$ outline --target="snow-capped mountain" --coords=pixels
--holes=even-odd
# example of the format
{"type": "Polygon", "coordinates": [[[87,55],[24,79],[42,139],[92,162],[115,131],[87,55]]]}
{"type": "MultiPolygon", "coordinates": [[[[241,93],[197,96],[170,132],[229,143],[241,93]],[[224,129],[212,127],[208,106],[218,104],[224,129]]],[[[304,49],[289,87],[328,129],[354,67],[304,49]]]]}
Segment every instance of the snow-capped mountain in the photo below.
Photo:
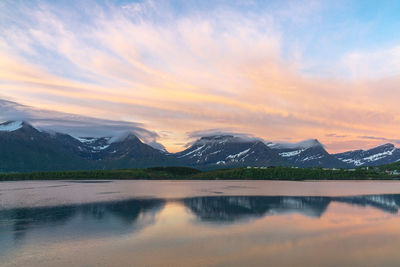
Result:
{"type": "Polygon", "coordinates": [[[269,148],[276,152],[288,162],[291,166],[304,167],[318,167],[341,168],[345,168],[349,166],[345,162],[340,161],[331,155],[325,150],[323,146],[318,140],[314,139],[307,140],[295,143],[269,143],[267,144],[269,148]]]}
{"type": "Polygon", "coordinates": [[[115,169],[163,166],[184,166],[193,167],[205,170],[210,169],[256,166],[264,167],[269,166],[321,167],[332,168],[352,168],[362,166],[371,166],[389,164],[400,160],[400,150],[392,144],[387,144],[368,150],[356,150],[333,155],[329,154],[318,140],[312,139],[296,143],[266,143],[260,139],[229,135],[216,135],[203,137],[194,142],[191,146],[183,151],[173,154],[161,150],[144,143],[132,133],[117,137],[74,137],[67,134],[38,129],[23,121],[11,121],[0,124],[0,172],[21,171],[70,170],[87,169],[115,169]]]}
{"type": "Polygon", "coordinates": [[[154,148],[149,145],[143,143],[138,137],[133,134],[130,134],[119,139],[113,140],[106,149],[101,150],[98,154],[103,163],[106,168],[133,168],[133,166],[140,167],[167,166],[177,166],[181,164],[174,156],[154,148]]]}
{"type": "Polygon", "coordinates": [[[284,165],[284,161],[280,156],[261,141],[256,139],[248,139],[240,137],[236,137],[231,135],[215,135],[200,138],[191,146],[187,149],[174,155],[187,165],[203,168],[221,168],[247,166],[261,166],[284,165]]]}
{"type": "Polygon", "coordinates": [[[356,150],[335,154],[333,156],[342,161],[354,167],[369,166],[376,166],[380,165],[389,164],[400,160],[400,149],[395,147],[393,144],[388,143],[368,150],[356,150]]]}
{"type": "Polygon", "coordinates": [[[86,169],[136,168],[141,167],[176,165],[180,165],[174,157],[143,143],[135,136],[131,134],[118,139],[107,137],[97,138],[93,137],[75,138],[67,134],[51,132],[41,131],[27,123],[22,121],[12,121],[0,124],[0,172],[19,171],[71,170],[86,169]]]}

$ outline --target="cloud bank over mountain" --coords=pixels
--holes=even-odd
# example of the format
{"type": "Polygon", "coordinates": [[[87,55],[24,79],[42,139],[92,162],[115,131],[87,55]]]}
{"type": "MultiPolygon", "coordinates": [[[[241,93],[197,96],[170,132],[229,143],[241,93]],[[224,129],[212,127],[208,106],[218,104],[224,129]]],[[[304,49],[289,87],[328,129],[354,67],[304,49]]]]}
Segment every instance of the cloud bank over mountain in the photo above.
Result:
{"type": "Polygon", "coordinates": [[[122,136],[132,132],[145,142],[158,147],[161,145],[156,142],[159,137],[157,133],[146,129],[139,123],[102,119],[85,116],[71,114],[42,109],[38,109],[16,103],[11,101],[0,99],[0,120],[1,122],[13,120],[18,121],[26,121],[38,128],[47,131],[52,131],[66,133],[76,137],[87,137],[122,136]]]}

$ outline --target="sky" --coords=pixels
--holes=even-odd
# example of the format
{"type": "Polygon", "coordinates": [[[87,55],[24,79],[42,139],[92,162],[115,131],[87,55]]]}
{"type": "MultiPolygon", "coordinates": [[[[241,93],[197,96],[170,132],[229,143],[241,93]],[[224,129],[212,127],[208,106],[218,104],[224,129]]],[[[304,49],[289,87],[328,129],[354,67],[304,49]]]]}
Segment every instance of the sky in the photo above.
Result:
{"type": "Polygon", "coordinates": [[[0,99],[37,110],[46,110],[78,117],[92,118],[138,127],[172,152],[180,151],[192,139],[202,133],[233,132],[262,138],[269,141],[294,142],[315,137],[332,153],[353,149],[368,148],[388,142],[400,145],[400,30],[400,1],[341,0],[331,1],[191,1],[17,1],[2,0],[0,4],[0,99]]]}

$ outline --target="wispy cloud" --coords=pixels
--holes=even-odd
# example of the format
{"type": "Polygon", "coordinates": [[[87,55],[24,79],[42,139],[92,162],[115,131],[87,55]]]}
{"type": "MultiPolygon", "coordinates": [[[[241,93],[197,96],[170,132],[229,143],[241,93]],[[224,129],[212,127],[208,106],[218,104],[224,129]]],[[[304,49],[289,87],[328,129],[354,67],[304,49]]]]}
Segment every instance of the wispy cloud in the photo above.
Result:
{"type": "Polygon", "coordinates": [[[322,142],[329,143],[336,138],[347,138],[367,135],[399,138],[398,79],[395,75],[400,68],[395,62],[396,48],[385,52],[369,52],[376,56],[367,55],[369,61],[363,60],[364,56],[353,49],[343,52],[332,68],[333,74],[328,77],[304,74],[305,66],[314,65],[315,57],[309,57],[306,47],[314,47],[328,41],[309,34],[320,33],[324,28],[322,14],[327,8],[324,2],[317,1],[266,3],[235,3],[222,1],[205,4],[183,0],[177,9],[170,1],[147,1],[119,4],[115,2],[75,2],[68,4],[43,1],[26,5],[5,3],[3,7],[9,11],[0,22],[0,70],[1,96],[41,109],[45,108],[76,115],[83,114],[118,122],[129,121],[135,126],[161,133],[158,138],[172,151],[180,150],[179,144],[186,143],[197,129],[229,129],[233,132],[243,132],[269,140],[318,138],[322,142]],[[349,69],[359,70],[367,75],[354,75],[355,79],[344,79],[335,67],[346,63],[349,69]],[[384,65],[379,79],[370,79],[369,73],[375,65],[384,65]],[[390,77],[384,76],[388,69],[393,70],[390,77]],[[318,39],[315,45],[307,41],[318,39]],[[383,58],[392,57],[389,63],[383,58]],[[304,33],[303,27],[311,33],[304,33]]]}
{"type": "Polygon", "coordinates": [[[333,133],[329,133],[331,134],[327,134],[324,136],[328,137],[341,138],[345,138],[349,136],[345,135],[340,135],[333,133]]]}
{"type": "Polygon", "coordinates": [[[389,139],[384,137],[368,136],[358,136],[358,138],[365,139],[375,140],[379,141],[390,142],[398,144],[400,144],[400,139],[389,139]]]}
{"type": "Polygon", "coordinates": [[[343,55],[343,56],[339,65],[341,73],[346,73],[349,78],[356,79],[369,79],[374,78],[374,79],[391,76],[396,76],[400,75],[400,45],[396,45],[391,47],[376,49],[378,50],[364,51],[365,50],[357,51],[352,51],[343,55]]]}

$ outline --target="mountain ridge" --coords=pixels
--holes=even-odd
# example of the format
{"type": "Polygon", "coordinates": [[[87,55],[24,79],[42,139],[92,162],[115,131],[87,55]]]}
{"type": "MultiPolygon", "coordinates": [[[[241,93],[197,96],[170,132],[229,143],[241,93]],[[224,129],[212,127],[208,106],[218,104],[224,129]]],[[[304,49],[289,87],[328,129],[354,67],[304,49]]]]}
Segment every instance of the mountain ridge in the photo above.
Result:
{"type": "Polygon", "coordinates": [[[355,150],[343,152],[341,153],[333,154],[333,156],[342,161],[351,164],[355,167],[370,166],[375,166],[389,164],[400,160],[400,148],[396,148],[394,144],[386,143],[370,149],[364,150],[355,150]]]}
{"type": "Polygon", "coordinates": [[[161,166],[184,166],[197,168],[205,170],[211,169],[234,168],[251,166],[256,167],[286,166],[293,167],[348,168],[389,164],[400,160],[400,149],[389,143],[366,150],[356,150],[333,154],[327,152],[323,144],[316,139],[309,139],[294,143],[278,143],[266,142],[258,138],[249,138],[232,134],[219,134],[200,137],[188,147],[182,151],[175,153],[169,153],[164,150],[155,148],[142,142],[135,134],[130,133],[117,137],[113,136],[99,137],[74,137],[68,134],[37,129],[25,121],[8,121],[0,124],[0,172],[21,171],[107,169],[139,168],[161,166]]]}
{"type": "Polygon", "coordinates": [[[281,157],[260,140],[254,139],[246,139],[239,137],[235,137],[232,135],[217,135],[211,136],[202,137],[195,142],[188,148],[174,155],[188,165],[200,167],[208,169],[211,168],[238,167],[249,166],[260,166],[283,165],[285,164],[281,157]]]}

